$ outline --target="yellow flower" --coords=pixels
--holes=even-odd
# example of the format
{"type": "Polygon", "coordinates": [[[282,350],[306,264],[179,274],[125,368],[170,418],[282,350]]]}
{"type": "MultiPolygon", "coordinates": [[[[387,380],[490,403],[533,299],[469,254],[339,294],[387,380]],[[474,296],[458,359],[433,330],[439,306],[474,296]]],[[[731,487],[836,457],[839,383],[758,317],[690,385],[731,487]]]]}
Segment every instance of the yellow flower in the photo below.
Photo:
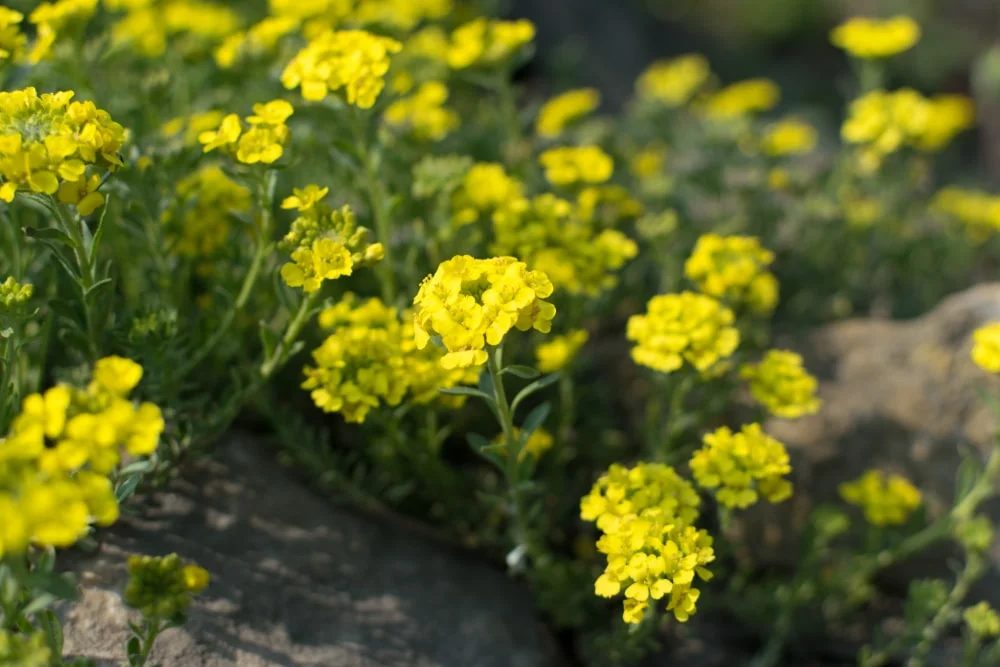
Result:
{"type": "Polygon", "coordinates": [[[893,92],[878,90],[872,91],[853,101],[850,106],[848,116],[840,129],[844,142],[863,145],[879,156],[891,154],[904,146],[918,143],[927,131],[931,118],[932,106],[928,100],[914,90],[904,88],[893,92]]]}
{"type": "Polygon", "coordinates": [[[284,99],[277,99],[266,103],[253,105],[253,114],[245,118],[250,127],[245,131],[238,114],[230,114],[224,117],[216,130],[207,130],[201,133],[198,138],[206,153],[221,148],[234,155],[239,162],[244,164],[273,163],[280,159],[290,135],[289,129],[285,122],[294,112],[292,105],[284,99]]]}
{"type": "Polygon", "coordinates": [[[24,304],[33,296],[33,285],[29,283],[18,283],[12,276],[8,276],[0,285],[0,309],[11,309],[24,304]]]}
{"type": "Polygon", "coordinates": [[[70,32],[70,28],[87,22],[97,10],[98,0],[57,0],[53,2],[43,2],[37,5],[29,16],[29,22],[36,26],[37,33],[34,45],[28,57],[33,64],[48,57],[55,42],[61,37],[70,32]]]}
{"type": "Polygon", "coordinates": [[[498,346],[509,331],[515,327],[522,331],[535,329],[544,333],[550,331],[556,307],[544,300],[554,292],[552,284],[544,273],[528,270],[526,265],[512,257],[499,257],[488,259],[476,259],[469,256],[457,256],[442,263],[434,274],[424,280],[414,300],[417,348],[423,349],[434,335],[440,336],[447,353],[440,361],[445,368],[460,368],[484,364],[487,359],[486,345],[498,346]]]}
{"type": "Polygon", "coordinates": [[[777,302],[777,280],[766,270],[774,258],[773,252],[762,248],[757,237],[741,236],[730,236],[724,237],[709,233],[701,236],[684,266],[685,276],[697,284],[701,291],[712,297],[729,301],[735,305],[745,303],[758,312],[764,313],[772,311],[777,302]]]}
{"type": "Polygon", "coordinates": [[[105,391],[117,396],[124,396],[133,390],[142,378],[143,370],[141,366],[132,360],[116,356],[110,356],[98,360],[93,367],[91,391],[95,393],[105,391]]]}
{"type": "Polygon", "coordinates": [[[163,557],[133,555],[128,560],[128,577],[123,596],[124,601],[128,606],[139,610],[146,619],[174,619],[188,608],[192,600],[192,596],[198,594],[209,584],[210,576],[206,570],[193,564],[184,564],[176,553],[163,557]]]}
{"type": "Polygon", "coordinates": [[[709,79],[711,72],[707,59],[697,54],[687,54],[673,59],[654,62],[640,77],[637,83],[638,93],[641,98],[655,100],[669,107],[680,107],[687,103],[709,79]]]}
{"type": "Polygon", "coordinates": [[[700,372],[707,371],[720,361],[729,357],[738,347],[740,339],[739,331],[733,326],[735,319],[733,312],[711,297],[688,292],[655,296],[648,302],[647,314],[630,316],[627,326],[627,338],[635,343],[631,355],[636,363],[667,373],[680,369],[686,362],[700,372]]]}
{"type": "Polygon", "coordinates": [[[538,114],[536,121],[536,131],[538,136],[549,139],[556,138],[572,123],[589,114],[600,105],[600,93],[594,88],[584,88],[565,92],[551,99],[543,105],[538,114]]]}
{"type": "Polygon", "coordinates": [[[950,143],[952,139],[960,133],[974,126],[975,122],[975,106],[973,100],[963,95],[937,95],[929,100],[929,117],[923,134],[917,138],[917,147],[923,150],[932,152],[940,150],[950,143]]]}
{"type": "Polygon", "coordinates": [[[22,13],[4,6],[0,6],[0,65],[19,60],[23,57],[27,38],[21,31],[20,25],[24,17],[22,13]]]}
{"type": "Polygon", "coordinates": [[[579,351],[589,338],[588,332],[582,329],[572,331],[562,336],[556,336],[551,341],[541,344],[536,348],[537,368],[543,373],[550,373],[562,370],[574,359],[579,351]]]}
{"type": "Polygon", "coordinates": [[[388,124],[396,127],[409,126],[416,138],[438,141],[442,139],[459,125],[459,118],[457,114],[444,106],[449,94],[447,86],[439,80],[423,83],[414,95],[397,100],[387,107],[384,117],[388,124]]]}
{"type": "Polygon", "coordinates": [[[282,38],[294,32],[299,26],[299,21],[289,17],[269,17],[253,25],[246,32],[236,32],[229,35],[215,51],[214,56],[218,65],[225,69],[231,68],[241,60],[248,57],[256,58],[273,53],[282,38]]]}
{"type": "Polygon", "coordinates": [[[722,427],[704,436],[702,448],[693,454],[690,463],[692,473],[699,486],[713,491],[719,503],[729,508],[746,508],[753,504],[762,496],[772,503],[782,502],[792,494],[792,484],[783,477],[791,471],[788,453],[780,442],[764,433],[758,423],[743,426],[735,435],[728,427],[722,427]]]}
{"type": "Polygon", "coordinates": [[[207,587],[210,582],[210,575],[206,569],[196,565],[187,565],[182,570],[182,576],[184,584],[184,589],[189,592],[196,594],[201,592],[207,587]]]}
{"type": "Polygon", "coordinates": [[[751,395],[776,416],[787,419],[793,419],[817,412],[822,402],[815,396],[818,382],[803,367],[803,361],[800,355],[790,351],[780,350],[769,350],[759,364],[746,364],[741,368],[740,375],[749,382],[751,395]]]}
{"type": "Polygon", "coordinates": [[[660,173],[663,169],[666,163],[667,151],[666,147],[654,146],[649,146],[637,152],[631,159],[629,164],[630,170],[638,179],[647,179],[660,173]]]}
{"type": "Polygon", "coordinates": [[[705,104],[704,112],[708,118],[716,120],[727,120],[741,117],[751,113],[769,110],[777,104],[780,98],[780,91],[777,85],[771,80],[759,78],[742,81],[728,86],[710,96],[705,104]]]}
{"type": "Polygon", "coordinates": [[[348,103],[361,108],[371,108],[384,87],[384,78],[390,67],[390,55],[399,52],[403,45],[390,38],[378,36],[362,30],[325,31],[313,40],[294,57],[281,74],[281,81],[287,90],[300,87],[303,98],[309,101],[322,101],[330,92],[343,89],[348,103]]]}
{"type": "Polygon", "coordinates": [[[789,118],[778,122],[767,128],[762,139],[762,148],[765,154],[773,156],[779,156],[803,154],[812,151],[817,142],[818,134],[815,128],[808,123],[794,118],[789,118]]]}
{"type": "Polygon", "coordinates": [[[528,20],[509,21],[491,20],[477,18],[456,28],[452,33],[447,58],[449,66],[454,69],[464,69],[475,66],[489,66],[498,64],[507,60],[535,38],[535,26],[528,20]]]}
{"type": "Polygon", "coordinates": [[[461,184],[452,197],[453,223],[458,226],[474,223],[483,215],[489,214],[513,201],[522,200],[523,186],[517,179],[508,175],[503,165],[498,163],[479,163],[471,167],[466,173],[461,184]]]}
{"type": "Polygon", "coordinates": [[[863,17],[854,17],[834,28],[830,35],[831,43],[856,57],[866,59],[886,58],[908,50],[918,42],[921,36],[920,26],[909,16],[902,15],[882,20],[863,17]]]}
{"type": "Polygon", "coordinates": [[[963,617],[970,632],[975,636],[979,638],[992,638],[1000,636],[1000,616],[986,601],[982,601],[975,605],[969,607],[963,612],[963,617]]]}
{"type": "Polygon", "coordinates": [[[328,187],[321,188],[315,184],[309,184],[304,189],[293,188],[293,195],[284,199],[281,205],[282,209],[296,209],[301,212],[309,210],[324,199],[329,191],[328,187]]]}
{"type": "Polygon", "coordinates": [[[280,274],[286,284],[291,287],[302,287],[306,293],[316,292],[324,280],[333,280],[352,273],[353,265],[350,251],[341,243],[328,238],[313,241],[312,247],[296,249],[291,255],[292,262],[282,266],[280,274]]]}
{"type": "Polygon", "coordinates": [[[973,334],[974,344],[971,353],[972,360],[983,370],[992,373],[1000,373],[1000,321],[979,327],[973,334]]]}
{"type": "Polygon", "coordinates": [[[539,161],[545,169],[545,176],[549,183],[559,186],[567,186],[579,183],[599,184],[607,181],[611,178],[614,168],[613,159],[599,147],[589,146],[556,148],[547,150],[540,155],[539,161]]]}
{"type": "Polygon", "coordinates": [[[839,486],[840,495],[845,501],[862,509],[867,521],[876,526],[901,525],[906,523],[910,515],[921,503],[921,493],[904,477],[892,474],[888,475],[876,470],[869,470],[854,482],[844,483],[839,486]]]}

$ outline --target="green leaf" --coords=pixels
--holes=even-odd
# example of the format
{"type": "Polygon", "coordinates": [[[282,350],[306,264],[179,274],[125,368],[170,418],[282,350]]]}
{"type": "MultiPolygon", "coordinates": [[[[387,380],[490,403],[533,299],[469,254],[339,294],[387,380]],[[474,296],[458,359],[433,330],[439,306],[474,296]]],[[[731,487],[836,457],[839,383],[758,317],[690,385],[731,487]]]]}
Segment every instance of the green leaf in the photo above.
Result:
{"type": "Polygon", "coordinates": [[[535,393],[555,383],[561,377],[561,373],[557,372],[541,378],[533,382],[522,389],[513,400],[511,407],[511,412],[513,415],[521,402],[535,393]]]}
{"type": "Polygon", "coordinates": [[[76,584],[70,575],[34,571],[27,574],[25,581],[29,588],[34,588],[55,597],[60,600],[75,600],[77,597],[77,591],[76,584]]]}
{"type": "Polygon", "coordinates": [[[124,479],[116,486],[115,493],[117,499],[120,504],[128,498],[132,496],[138,486],[140,478],[137,474],[124,479]]]}
{"type": "Polygon", "coordinates": [[[41,242],[53,242],[74,250],[80,250],[79,245],[68,235],[62,231],[55,228],[33,228],[29,227],[24,229],[26,234],[29,238],[35,239],[41,242]]]}
{"type": "Polygon", "coordinates": [[[544,422],[550,413],[551,409],[551,402],[544,402],[536,407],[529,413],[520,429],[520,439],[522,444],[526,442],[531,436],[544,422]]]}
{"type": "Polygon", "coordinates": [[[53,611],[49,610],[41,614],[39,620],[42,627],[43,631],[48,638],[48,642],[57,656],[61,656],[64,642],[64,638],[62,626],[60,621],[53,611]]]}
{"type": "Polygon", "coordinates": [[[20,613],[25,616],[29,616],[47,609],[55,602],[58,601],[56,597],[48,593],[44,593],[34,598],[20,610],[20,613]]]}
{"type": "Polygon", "coordinates": [[[136,475],[143,474],[150,471],[153,467],[153,462],[149,459],[142,459],[131,463],[122,469],[119,473],[121,476],[136,475]]]}
{"type": "Polygon", "coordinates": [[[129,661],[131,665],[136,665],[141,655],[141,644],[138,637],[132,636],[127,643],[127,653],[129,661]]]}
{"type": "Polygon", "coordinates": [[[478,389],[483,393],[491,397],[491,398],[495,396],[495,390],[492,379],[487,369],[484,368],[481,373],[478,382],[478,389]]]}
{"type": "Polygon", "coordinates": [[[92,237],[88,250],[90,260],[90,268],[92,272],[96,266],[97,258],[101,240],[103,236],[105,228],[105,223],[112,201],[110,195],[106,200],[98,222],[97,228],[92,237]]]}
{"type": "Polygon", "coordinates": [[[457,387],[443,388],[439,388],[438,391],[443,394],[457,396],[469,396],[481,398],[489,403],[493,403],[493,397],[484,393],[478,389],[462,386],[455,386],[457,387]]]}
{"type": "Polygon", "coordinates": [[[110,288],[112,281],[110,278],[105,278],[96,282],[85,291],[85,297],[86,297],[93,302],[94,295],[99,295],[100,291],[105,291],[110,288]]]}
{"type": "Polygon", "coordinates": [[[264,358],[270,358],[275,350],[277,343],[276,335],[264,320],[259,321],[259,334],[264,353],[264,358]]]}
{"type": "Polygon", "coordinates": [[[513,365],[502,369],[500,375],[510,374],[523,379],[532,380],[540,377],[541,373],[532,367],[520,365],[513,365]]]}
{"type": "Polygon", "coordinates": [[[488,462],[503,471],[505,462],[499,451],[503,448],[503,445],[494,445],[489,443],[484,436],[475,433],[468,433],[466,436],[467,441],[474,452],[488,462]]]}
{"type": "Polygon", "coordinates": [[[955,496],[954,505],[959,504],[968,494],[976,484],[983,474],[983,466],[981,462],[974,451],[965,450],[962,455],[962,459],[956,473],[955,496]]]}

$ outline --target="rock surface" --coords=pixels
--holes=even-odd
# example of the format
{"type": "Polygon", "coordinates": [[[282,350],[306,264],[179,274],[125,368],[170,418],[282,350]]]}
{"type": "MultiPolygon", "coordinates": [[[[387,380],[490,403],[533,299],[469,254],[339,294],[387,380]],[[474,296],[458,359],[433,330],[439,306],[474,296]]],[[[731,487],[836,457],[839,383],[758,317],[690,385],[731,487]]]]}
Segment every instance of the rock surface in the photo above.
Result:
{"type": "Polygon", "coordinates": [[[216,462],[202,464],[142,504],[136,517],[127,517],[105,534],[99,555],[69,561],[81,576],[84,597],[66,614],[66,655],[97,659],[101,667],[122,664],[129,615],[121,600],[127,556],[133,552],[157,555],[175,552],[210,569],[213,582],[192,608],[187,626],[165,632],[159,639],[152,658],[166,667],[263,667],[297,665],[321,667],[531,667],[556,664],[551,644],[536,618],[528,593],[489,566],[395,528],[337,510],[276,467],[272,457],[250,438],[234,438],[224,445],[216,462]]]}

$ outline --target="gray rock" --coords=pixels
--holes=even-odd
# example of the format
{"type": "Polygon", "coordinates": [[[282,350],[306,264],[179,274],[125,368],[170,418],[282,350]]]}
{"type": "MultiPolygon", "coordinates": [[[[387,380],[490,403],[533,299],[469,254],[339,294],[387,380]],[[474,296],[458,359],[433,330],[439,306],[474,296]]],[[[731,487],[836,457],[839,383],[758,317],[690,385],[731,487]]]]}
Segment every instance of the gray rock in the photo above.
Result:
{"type": "Polygon", "coordinates": [[[405,530],[338,510],[306,489],[275,465],[272,457],[250,438],[236,436],[223,445],[216,462],[201,464],[142,503],[137,516],[125,518],[103,534],[103,545],[97,556],[70,559],[70,567],[81,574],[84,596],[66,615],[66,655],[93,657],[103,666],[122,664],[129,614],[122,602],[126,560],[131,553],[159,555],[174,552],[209,569],[213,581],[190,611],[190,623],[162,634],[152,657],[166,667],[262,667],[300,665],[320,667],[413,666],[470,667],[530,667],[555,664],[555,651],[534,613],[528,593],[501,573],[456,551],[430,543],[405,530]]]}

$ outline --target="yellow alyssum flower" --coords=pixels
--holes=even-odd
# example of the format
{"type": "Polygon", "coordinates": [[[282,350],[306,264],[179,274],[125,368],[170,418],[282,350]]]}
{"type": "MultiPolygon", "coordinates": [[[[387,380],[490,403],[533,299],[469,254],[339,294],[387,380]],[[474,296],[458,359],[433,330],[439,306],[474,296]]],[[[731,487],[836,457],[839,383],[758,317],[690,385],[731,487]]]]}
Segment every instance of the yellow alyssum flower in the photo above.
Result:
{"type": "Polygon", "coordinates": [[[740,370],[741,377],[749,382],[751,394],[774,415],[786,419],[793,419],[817,412],[822,403],[815,395],[818,384],[816,379],[803,367],[803,359],[799,354],[785,350],[768,350],[759,364],[745,364],[740,370]]]}
{"type": "Polygon", "coordinates": [[[385,120],[389,125],[397,127],[409,127],[416,138],[438,141],[444,138],[459,125],[460,120],[457,113],[445,107],[449,94],[448,85],[439,81],[431,81],[422,84],[415,94],[398,100],[388,106],[384,115],[385,120]]]}
{"type": "Polygon", "coordinates": [[[755,503],[761,495],[773,504],[788,499],[792,492],[792,485],[784,476],[791,472],[788,453],[783,444],[764,433],[759,424],[753,423],[742,427],[737,434],[725,426],[703,436],[703,446],[693,454],[690,463],[692,473],[699,486],[713,491],[719,503],[728,508],[745,508],[755,503]]]}
{"type": "Polygon", "coordinates": [[[615,464],[596,482],[590,493],[581,500],[581,519],[595,522],[602,534],[597,543],[597,549],[607,557],[607,567],[595,583],[595,593],[602,597],[612,597],[624,591],[623,618],[628,623],[640,623],[651,600],[667,599],[667,609],[673,612],[678,621],[684,622],[694,613],[700,592],[692,586],[695,576],[708,581],[712,574],[704,567],[715,559],[711,538],[706,531],[695,528],[700,500],[693,487],[669,466],[653,463],[640,463],[631,469],[615,464]]]}
{"type": "Polygon", "coordinates": [[[347,103],[362,108],[372,108],[385,85],[385,76],[390,66],[390,56],[402,50],[402,44],[398,41],[361,30],[326,31],[314,39],[293,58],[281,74],[281,81],[287,90],[300,87],[303,98],[309,101],[321,101],[331,92],[343,90],[347,103]]]}
{"type": "Polygon", "coordinates": [[[8,276],[0,285],[0,309],[11,309],[24,304],[33,296],[33,285],[29,283],[21,283],[15,280],[12,276],[8,276]]]}
{"type": "Polygon", "coordinates": [[[139,610],[145,618],[171,620],[181,614],[190,606],[193,596],[205,589],[210,582],[210,575],[205,569],[193,564],[185,564],[176,553],[161,557],[133,555],[128,560],[128,578],[122,598],[128,606],[139,610]]]}
{"type": "Polygon", "coordinates": [[[225,70],[233,67],[244,58],[257,58],[274,53],[280,40],[284,37],[296,31],[300,25],[298,20],[288,17],[268,17],[253,25],[245,31],[236,32],[228,36],[214,51],[214,57],[217,64],[225,70]]]}
{"type": "Polygon", "coordinates": [[[853,17],[832,30],[830,37],[831,43],[856,57],[866,59],[877,59],[890,57],[908,50],[918,42],[921,36],[920,26],[910,16],[901,15],[886,19],[877,19],[865,17],[853,17]]]}
{"type": "Polygon", "coordinates": [[[540,108],[536,121],[536,132],[541,138],[552,139],[558,137],[569,125],[593,112],[600,104],[600,93],[594,88],[584,88],[565,92],[550,99],[540,108]]]}
{"type": "Polygon", "coordinates": [[[472,67],[486,67],[503,63],[535,38],[535,26],[528,20],[507,21],[487,19],[480,17],[461,25],[452,32],[447,57],[448,65],[454,69],[466,69],[472,67]]]}
{"type": "Polygon", "coordinates": [[[63,202],[74,205],[83,216],[91,213],[104,202],[103,195],[91,186],[90,175],[101,176],[118,168],[122,163],[118,152],[125,140],[125,128],[113,121],[107,112],[99,109],[91,102],[72,101],[74,93],[70,91],[38,95],[34,87],[17,91],[0,92],[0,175],[4,179],[0,189],[0,199],[10,203],[19,189],[56,196],[63,202]]]}
{"type": "Polygon", "coordinates": [[[640,179],[647,179],[657,175],[663,170],[667,159],[668,151],[665,146],[647,146],[634,154],[629,161],[629,169],[633,175],[640,179]]]}
{"type": "Polygon", "coordinates": [[[177,183],[174,200],[161,217],[161,222],[169,228],[167,238],[171,251],[185,257],[209,257],[225,246],[232,228],[231,220],[235,214],[248,211],[251,207],[252,197],[250,190],[230,179],[218,165],[206,165],[177,183]]]}
{"type": "Polygon", "coordinates": [[[444,29],[436,25],[431,25],[422,28],[411,34],[405,41],[402,54],[408,58],[423,60],[438,64],[447,65],[450,46],[449,35],[444,29]]]}
{"type": "Polygon", "coordinates": [[[369,229],[357,225],[353,211],[347,205],[336,211],[320,200],[327,190],[311,185],[302,190],[294,190],[293,198],[286,199],[282,206],[288,208],[298,205],[299,217],[294,220],[288,233],[279,244],[279,248],[290,253],[292,261],[283,265],[281,269],[281,277],[289,287],[300,287],[307,293],[313,293],[320,289],[323,282],[352,274],[354,269],[372,265],[383,259],[384,251],[382,243],[368,243],[369,229]]]}
{"type": "Polygon", "coordinates": [[[37,33],[35,42],[28,56],[31,63],[36,63],[48,57],[51,53],[52,47],[59,38],[68,32],[71,27],[87,22],[95,14],[98,7],[99,0],[57,0],[53,2],[43,2],[37,5],[28,18],[29,22],[35,26],[37,33]]]}
{"type": "Polygon", "coordinates": [[[670,107],[679,107],[685,105],[705,84],[711,76],[711,69],[706,58],[698,54],[687,54],[671,59],[654,62],[640,76],[637,82],[638,93],[641,98],[654,100],[670,107]]]}
{"type": "Polygon", "coordinates": [[[876,526],[899,525],[905,524],[913,511],[920,505],[922,498],[920,491],[901,475],[887,474],[877,470],[868,470],[857,480],[839,485],[839,493],[846,502],[861,508],[867,521],[876,526]]]}
{"type": "Polygon", "coordinates": [[[698,285],[699,289],[707,295],[736,304],[746,304],[757,312],[766,313],[772,311],[777,302],[778,287],[776,278],[767,269],[774,260],[774,254],[760,245],[759,238],[748,236],[724,236],[710,233],[701,236],[684,266],[685,276],[698,285]]]}
{"type": "Polygon", "coordinates": [[[478,163],[469,168],[462,180],[462,184],[454,193],[452,199],[453,223],[458,226],[474,223],[483,216],[492,213],[510,202],[523,199],[523,184],[517,179],[509,175],[503,165],[498,163],[478,163]]]}
{"type": "Polygon", "coordinates": [[[615,285],[618,281],[615,272],[638,254],[638,245],[618,230],[598,228],[593,218],[584,219],[578,215],[579,211],[568,201],[547,193],[531,199],[514,200],[493,214],[494,240],[490,247],[492,253],[518,256],[531,268],[545,273],[554,285],[571,293],[596,294],[615,285]]]}
{"type": "Polygon", "coordinates": [[[986,601],[982,601],[975,605],[968,607],[963,613],[963,618],[970,632],[975,636],[981,638],[992,638],[1000,636],[1000,616],[986,601]]]}
{"type": "Polygon", "coordinates": [[[815,128],[810,124],[797,118],[786,118],[768,127],[765,131],[761,141],[761,146],[764,153],[771,156],[799,155],[811,152],[817,144],[818,134],[815,128]]]}
{"type": "Polygon", "coordinates": [[[350,21],[359,25],[374,25],[387,26],[405,32],[411,31],[423,21],[432,21],[447,17],[454,9],[454,0],[358,0],[357,5],[349,17],[350,21]]]}
{"type": "Polygon", "coordinates": [[[127,46],[137,53],[151,58],[160,56],[166,51],[168,35],[159,8],[146,7],[131,11],[112,25],[110,33],[112,46],[127,46]]]}
{"type": "Polygon", "coordinates": [[[891,92],[875,89],[850,103],[848,115],[841,128],[841,136],[846,143],[865,145],[877,155],[888,155],[907,145],[912,145],[919,141],[928,126],[931,115],[931,106],[928,100],[912,89],[906,88],[891,92]]]}
{"type": "Polygon", "coordinates": [[[1000,197],[981,191],[952,186],[946,186],[936,193],[930,205],[932,211],[954,218],[963,224],[973,241],[981,243],[1000,230],[1000,197]]]}
{"type": "Polygon", "coordinates": [[[630,316],[627,325],[626,337],[635,343],[631,355],[635,362],[664,373],[670,373],[679,369],[687,363],[700,372],[707,371],[718,362],[731,356],[739,345],[740,335],[734,325],[735,317],[731,310],[712,297],[685,291],[681,293],[655,296],[649,301],[646,314],[630,316]]]}
{"type": "Polygon", "coordinates": [[[19,60],[23,57],[28,37],[21,32],[21,25],[24,17],[22,13],[5,6],[0,6],[0,65],[19,60]]]}
{"type": "Polygon", "coordinates": [[[946,94],[933,96],[929,101],[927,124],[922,133],[916,140],[916,144],[919,149],[932,152],[941,150],[950,143],[956,135],[974,126],[976,118],[975,105],[972,99],[966,96],[946,94]]]}
{"type": "Polygon", "coordinates": [[[538,370],[543,373],[553,373],[564,369],[572,362],[589,338],[587,330],[578,329],[564,335],[554,337],[548,342],[540,344],[535,351],[538,370]]]}
{"type": "Polygon", "coordinates": [[[533,328],[546,334],[557,309],[545,299],[553,293],[553,284],[543,272],[528,270],[526,264],[512,257],[481,259],[461,255],[441,263],[435,273],[424,280],[414,300],[415,310],[414,316],[416,343],[421,350],[429,343],[431,336],[439,336],[447,352],[440,362],[446,368],[461,368],[484,364],[487,359],[486,346],[498,346],[510,330],[516,327],[523,332],[533,328]]]}
{"type": "Polygon", "coordinates": [[[223,118],[217,129],[203,132],[199,135],[199,141],[203,146],[203,150],[207,153],[217,149],[222,149],[234,155],[237,160],[244,164],[272,164],[282,157],[285,145],[290,138],[290,131],[286,123],[287,119],[294,114],[294,107],[285,99],[276,99],[269,102],[253,104],[253,114],[245,118],[248,128],[244,127],[238,115],[230,114],[223,118]]]}
{"type": "Polygon", "coordinates": [[[973,346],[971,352],[971,359],[982,369],[991,373],[1000,373],[1000,322],[995,322],[980,327],[973,332],[973,346]]]}
{"type": "Polygon", "coordinates": [[[553,185],[562,186],[569,186],[577,183],[598,184],[608,181],[612,176],[614,169],[614,160],[598,146],[588,145],[589,146],[555,148],[547,150],[539,156],[539,162],[544,167],[546,180],[553,185]]]}
{"type": "Polygon", "coordinates": [[[756,78],[735,83],[728,86],[711,95],[706,101],[704,107],[704,112],[707,117],[714,120],[729,120],[742,117],[752,113],[769,110],[777,104],[780,98],[780,90],[774,82],[768,79],[756,78]]]}

